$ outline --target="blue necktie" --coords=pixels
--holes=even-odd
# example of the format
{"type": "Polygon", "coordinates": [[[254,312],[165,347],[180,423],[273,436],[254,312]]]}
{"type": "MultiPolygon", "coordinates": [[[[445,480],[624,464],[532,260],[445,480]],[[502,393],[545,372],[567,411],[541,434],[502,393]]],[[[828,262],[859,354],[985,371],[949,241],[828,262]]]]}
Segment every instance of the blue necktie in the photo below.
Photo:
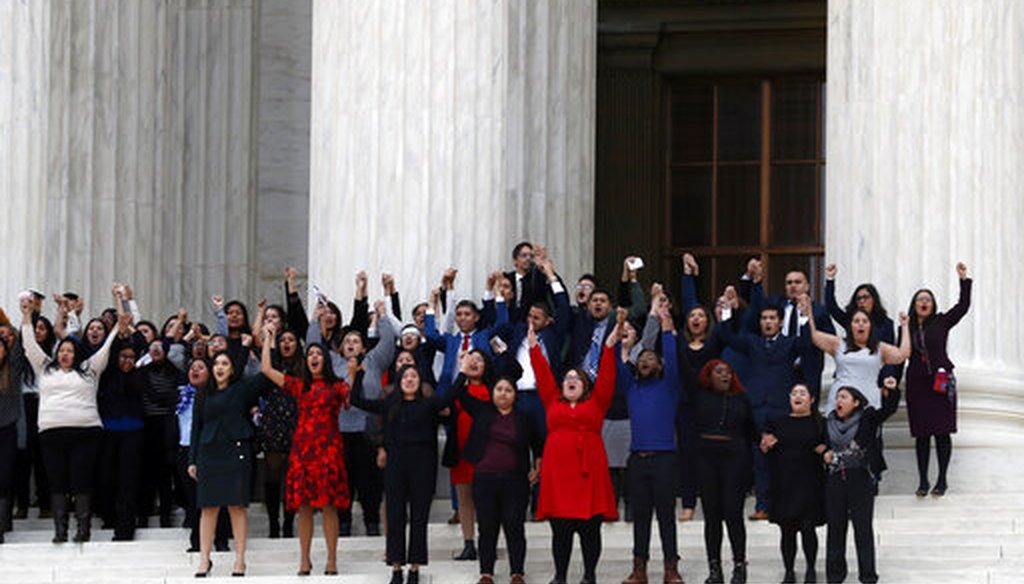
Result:
{"type": "Polygon", "coordinates": [[[591,347],[587,357],[587,365],[586,370],[588,375],[592,381],[596,379],[599,365],[602,340],[603,335],[600,327],[595,326],[593,334],[591,347]]]}

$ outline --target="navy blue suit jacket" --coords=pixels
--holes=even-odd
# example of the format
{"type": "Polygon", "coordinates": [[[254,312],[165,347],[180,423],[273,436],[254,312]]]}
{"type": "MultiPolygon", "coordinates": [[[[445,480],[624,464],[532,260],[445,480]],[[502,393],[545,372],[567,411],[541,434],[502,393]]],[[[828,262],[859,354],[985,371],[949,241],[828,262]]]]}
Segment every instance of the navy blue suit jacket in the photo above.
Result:
{"type": "MultiPolygon", "coordinates": [[[[437,395],[445,396],[453,381],[458,368],[457,363],[462,341],[462,334],[439,333],[436,326],[436,316],[428,312],[425,317],[424,327],[428,345],[437,350],[445,353],[441,375],[438,380],[437,395]]],[[[504,326],[508,321],[508,313],[504,302],[496,302],[497,320],[494,325],[483,330],[475,330],[471,335],[471,344],[474,349],[479,349],[489,356],[493,356],[489,341],[496,333],[499,327],[504,326]]]]}

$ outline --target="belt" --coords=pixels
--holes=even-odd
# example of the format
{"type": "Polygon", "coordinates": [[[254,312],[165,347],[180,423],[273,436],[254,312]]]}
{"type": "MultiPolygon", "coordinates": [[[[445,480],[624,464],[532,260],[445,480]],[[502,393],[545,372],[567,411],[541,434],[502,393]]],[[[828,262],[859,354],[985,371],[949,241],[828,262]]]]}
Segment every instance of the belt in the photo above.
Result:
{"type": "Polygon", "coordinates": [[[672,454],[672,451],[633,451],[632,454],[637,456],[641,458],[650,458],[656,456],[663,455],[672,454]]]}

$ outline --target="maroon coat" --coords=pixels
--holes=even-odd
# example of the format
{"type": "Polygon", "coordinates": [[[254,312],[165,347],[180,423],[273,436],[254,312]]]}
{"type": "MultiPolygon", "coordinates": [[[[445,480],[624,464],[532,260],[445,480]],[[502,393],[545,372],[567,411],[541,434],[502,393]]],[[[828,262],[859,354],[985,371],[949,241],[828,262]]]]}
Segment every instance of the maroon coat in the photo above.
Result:
{"type": "Polygon", "coordinates": [[[948,332],[965,316],[970,306],[972,279],[961,279],[960,292],[957,304],[947,312],[937,314],[926,327],[912,331],[912,352],[906,374],[906,399],[911,435],[916,438],[940,434],[948,434],[957,432],[956,399],[932,390],[934,374],[940,367],[951,373],[954,367],[947,354],[948,332]]]}

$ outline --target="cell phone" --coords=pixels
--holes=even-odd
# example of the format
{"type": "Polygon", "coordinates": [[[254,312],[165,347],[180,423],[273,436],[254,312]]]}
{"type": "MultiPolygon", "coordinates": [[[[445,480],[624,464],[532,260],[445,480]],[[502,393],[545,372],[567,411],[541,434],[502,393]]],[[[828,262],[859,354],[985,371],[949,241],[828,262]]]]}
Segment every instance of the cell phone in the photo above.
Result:
{"type": "Polygon", "coordinates": [[[502,353],[506,351],[508,346],[500,337],[496,336],[491,338],[490,345],[493,351],[497,354],[502,353]]]}
{"type": "Polygon", "coordinates": [[[318,303],[324,306],[328,305],[326,297],[319,288],[319,287],[313,284],[312,290],[316,298],[318,303]]]}
{"type": "Polygon", "coordinates": [[[644,264],[643,260],[639,257],[633,257],[628,259],[626,263],[628,269],[632,271],[637,271],[643,268],[644,264]]]}

